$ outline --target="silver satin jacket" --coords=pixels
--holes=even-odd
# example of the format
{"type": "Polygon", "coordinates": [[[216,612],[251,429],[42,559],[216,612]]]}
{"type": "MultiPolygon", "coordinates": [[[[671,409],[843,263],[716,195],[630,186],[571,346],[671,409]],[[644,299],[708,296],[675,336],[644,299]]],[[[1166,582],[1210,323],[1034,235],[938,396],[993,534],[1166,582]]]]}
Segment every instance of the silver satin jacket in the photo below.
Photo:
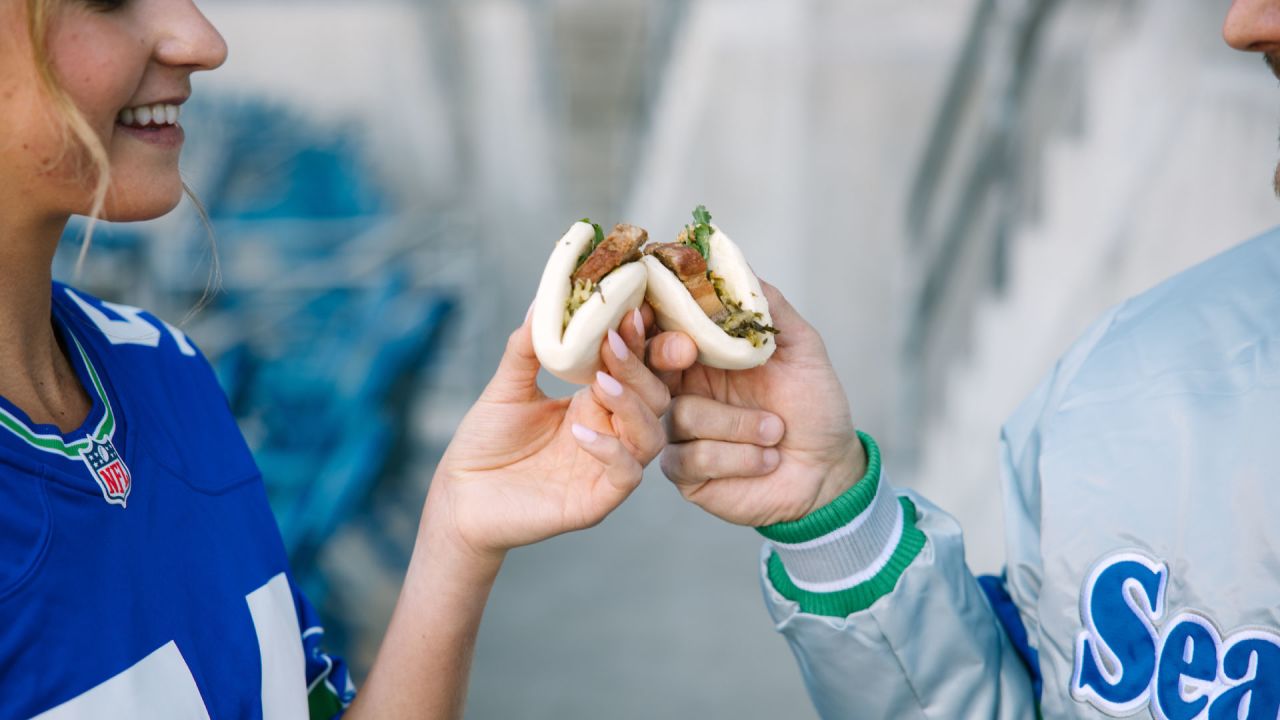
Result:
{"type": "Polygon", "coordinates": [[[817,710],[823,718],[1034,718],[1038,708],[1045,718],[1276,719],[1280,713],[1280,228],[1208,261],[1109,311],[1088,330],[1006,424],[1001,437],[1003,494],[1006,521],[1008,614],[1003,622],[965,564],[960,527],[946,513],[911,493],[927,543],[892,590],[868,609],[840,619],[803,613],[764,580],[766,601],[778,628],[790,642],[817,710]]]}

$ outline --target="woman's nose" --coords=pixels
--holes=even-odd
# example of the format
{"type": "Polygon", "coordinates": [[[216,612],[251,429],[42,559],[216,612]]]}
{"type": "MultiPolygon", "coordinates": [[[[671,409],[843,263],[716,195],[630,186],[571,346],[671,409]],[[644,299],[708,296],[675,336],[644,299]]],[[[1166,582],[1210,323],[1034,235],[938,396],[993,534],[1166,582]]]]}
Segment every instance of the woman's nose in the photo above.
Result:
{"type": "Polygon", "coordinates": [[[168,4],[172,9],[163,20],[162,35],[156,45],[156,58],[167,65],[190,67],[191,71],[212,70],[222,65],[227,57],[227,45],[220,33],[200,11],[192,0],[168,4]]]}

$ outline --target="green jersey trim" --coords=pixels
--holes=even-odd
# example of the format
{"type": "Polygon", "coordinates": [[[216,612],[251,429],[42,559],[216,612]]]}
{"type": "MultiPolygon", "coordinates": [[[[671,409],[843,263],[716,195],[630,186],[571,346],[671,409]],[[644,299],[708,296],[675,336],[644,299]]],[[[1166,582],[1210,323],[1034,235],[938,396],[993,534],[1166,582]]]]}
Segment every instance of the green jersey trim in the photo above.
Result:
{"type": "Polygon", "coordinates": [[[904,525],[901,537],[887,564],[875,575],[864,582],[842,590],[826,593],[807,591],[797,587],[790,577],[777,553],[772,551],[767,561],[767,576],[774,589],[785,598],[796,602],[804,613],[835,617],[844,617],[871,607],[877,600],[893,591],[899,578],[924,547],[926,539],[922,531],[916,527],[917,510],[914,504],[907,497],[899,497],[903,512],[904,525]]]}
{"type": "Polygon", "coordinates": [[[93,441],[104,441],[113,438],[115,427],[115,420],[113,410],[100,377],[77,337],[68,328],[67,333],[83,361],[95,393],[104,408],[103,416],[90,436],[68,444],[60,435],[38,433],[0,406],[0,425],[36,449],[76,460],[80,459],[84,450],[90,446],[93,441]]]}
{"type": "Polygon", "coordinates": [[[308,716],[310,720],[330,720],[338,716],[345,709],[339,696],[327,680],[315,685],[308,694],[308,716]]]}

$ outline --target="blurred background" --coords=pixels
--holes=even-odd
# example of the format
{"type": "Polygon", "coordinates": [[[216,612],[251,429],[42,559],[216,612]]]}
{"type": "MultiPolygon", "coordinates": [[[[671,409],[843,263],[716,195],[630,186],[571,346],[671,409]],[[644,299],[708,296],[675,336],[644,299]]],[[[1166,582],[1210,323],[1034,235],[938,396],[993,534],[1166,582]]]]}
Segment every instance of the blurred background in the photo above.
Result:
{"type": "MultiPolygon", "coordinates": [[[[881,440],[894,483],[917,488],[962,519],[974,570],[998,572],[1003,557],[996,457],[999,425],[1077,334],[1104,308],[1277,223],[1271,182],[1280,94],[1260,59],[1231,52],[1218,36],[1228,0],[373,0],[202,0],[201,7],[229,41],[230,59],[221,70],[195,78],[195,95],[184,111],[186,180],[210,211],[222,283],[208,307],[188,318],[210,280],[210,240],[190,203],[156,222],[100,228],[79,285],[108,299],[143,306],[184,327],[212,360],[262,468],[297,574],[327,619],[332,649],[348,657],[362,678],[391,612],[433,466],[530,302],[550,247],[575,218],[643,224],[655,238],[672,238],[696,204],[705,204],[766,279],[779,286],[824,335],[860,425],[881,440]]],[[[686,507],[654,466],[636,496],[597,529],[512,552],[496,587],[479,637],[468,718],[813,718],[792,658],[762,608],[757,572],[759,537],[686,507]]],[[[70,281],[80,228],[70,228],[56,274],[70,281]]],[[[573,390],[546,377],[549,393],[573,390]]]]}

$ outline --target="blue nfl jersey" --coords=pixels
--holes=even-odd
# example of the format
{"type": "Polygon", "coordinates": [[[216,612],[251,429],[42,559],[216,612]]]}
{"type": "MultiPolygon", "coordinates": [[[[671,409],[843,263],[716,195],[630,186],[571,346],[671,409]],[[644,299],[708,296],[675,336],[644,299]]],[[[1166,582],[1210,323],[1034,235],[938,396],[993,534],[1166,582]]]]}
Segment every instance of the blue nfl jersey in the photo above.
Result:
{"type": "Polygon", "coordinates": [[[0,718],[80,719],[337,718],[355,695],[344,664],[319,650],[323,634],[314,611],[290,580],[286,555],[259,473],[207,362],[181,331],[138,309],[100,301],[64,285],[53,285],[53,322],[94,407],[81,427],[70,433],[34,423],[18,408],[0,397],[0,710],[0,718]]]}

